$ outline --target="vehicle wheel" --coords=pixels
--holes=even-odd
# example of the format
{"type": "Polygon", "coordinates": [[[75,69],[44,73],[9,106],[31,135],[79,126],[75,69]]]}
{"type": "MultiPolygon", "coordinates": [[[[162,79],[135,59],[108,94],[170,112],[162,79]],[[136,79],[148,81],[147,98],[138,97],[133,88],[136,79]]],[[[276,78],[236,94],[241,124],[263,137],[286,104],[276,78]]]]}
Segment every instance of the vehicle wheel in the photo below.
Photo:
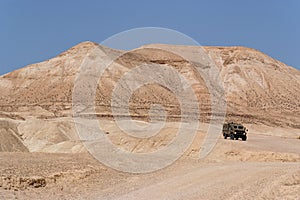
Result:
{"type": "Polygon", "coordinates": [[[235,139],[233,138],[235,138],[233,134],[230,134],[230,139],[233,140],[235,139]]]}
{"type": "Polygon", "coordinates": [[[227,134],[224,133],[223,135],[225,140],[226,138],[227,140],[227,134]]]}
{"type": "Polygon", "coordinates": [[[243,141],[246,141],[247,140],[247,136],[245,134],[242,138],[243,141]]]}

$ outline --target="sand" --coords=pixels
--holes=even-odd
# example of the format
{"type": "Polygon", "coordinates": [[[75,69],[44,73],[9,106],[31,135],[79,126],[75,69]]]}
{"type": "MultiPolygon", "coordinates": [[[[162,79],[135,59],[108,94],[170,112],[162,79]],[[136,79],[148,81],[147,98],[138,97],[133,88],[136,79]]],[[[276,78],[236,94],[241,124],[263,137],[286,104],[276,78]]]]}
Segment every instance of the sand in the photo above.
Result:
{"type": "MultiPolygon", "coordinates": [[[[265,199],[299,199],[300,175],[300,140],[295,137],[286,137],[261,133],[263,132],[250,132],[247,141],[226,140],[220,137],[215,148],[205,159],[199,159],[199,145],[204,137],[203,130],[199,130],[197,139],[189,150],[180,159],[170,166],[156,172],[145,174],[134,174],[119,172],[103,165],[87,153],[13,153],[0,153],[1,166],[0,195],[1,199],[58,199],[177,199],[265,199]]],[[[112,121],[105,120],[101,123],[106,124],[105,130],[116,133],[117,129],[112,121]]],[[[174,129],[175,122],[169,122],[166,133],[174,129]]],[[[118,141],[112,136],[112,141],[118,141]]],[[[135,148],[131,151],[141,151],[135,148]]],[[[164,143],[160,143],[162,149],[164,143]]],[[[125,145],[128,149],[131,145],[125,145]]],[[[144,150],[148,150],[146,144],[144,150]]],[[[119,144],[123,145],[128,143],[119,144]]]]}

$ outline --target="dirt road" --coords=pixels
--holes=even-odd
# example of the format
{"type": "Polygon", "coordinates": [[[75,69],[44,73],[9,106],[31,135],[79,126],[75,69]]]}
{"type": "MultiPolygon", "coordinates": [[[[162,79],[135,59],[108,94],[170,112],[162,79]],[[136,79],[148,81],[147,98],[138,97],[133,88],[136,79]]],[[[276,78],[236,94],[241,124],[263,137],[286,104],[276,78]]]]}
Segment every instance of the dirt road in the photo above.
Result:
{"type": "MultiPolygon", "coordinates": [[[[234,163],[200,164],[195,168],[191,169],[187,168],[185,170],[181,171],[174,177],[169,177],[155,182],[154,184],[147,180],[145,181],[151,183],[147,186],[144,186],[126,194],[122,195],[112,195],[108,197],[99,196],[99,199],[108,199],[131,200],[136,199],[140,200],[147,199],[192,199],[198,200],[199,199],[289,199],[299,199],[300,197],[299,191],[300,183],[300,172],[299,163],[238,163],[234,163]]],[[[143,185],[148,185],[144,181],[143,185]]]]}

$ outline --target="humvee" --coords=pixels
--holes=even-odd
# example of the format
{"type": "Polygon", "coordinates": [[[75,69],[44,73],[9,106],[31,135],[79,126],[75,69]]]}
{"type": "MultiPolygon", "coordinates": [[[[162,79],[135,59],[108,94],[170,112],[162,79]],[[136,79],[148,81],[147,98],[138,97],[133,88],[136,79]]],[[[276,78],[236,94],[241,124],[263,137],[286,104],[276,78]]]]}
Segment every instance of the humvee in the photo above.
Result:
{"type": "Polygon", "coordinates": [[[227,137],[230,137],[231,140],[235,140],[234,139],[238,140],[240,138],[244,141],[248,140],[247,139],[247,133],[248,129],[246,129],[246,127],[241,124],[236,123],[232,122],[228,123],[225,123],[223,126],[223,130],[222,130],[224,138],[225,139],[227,139],[227,137]]]}

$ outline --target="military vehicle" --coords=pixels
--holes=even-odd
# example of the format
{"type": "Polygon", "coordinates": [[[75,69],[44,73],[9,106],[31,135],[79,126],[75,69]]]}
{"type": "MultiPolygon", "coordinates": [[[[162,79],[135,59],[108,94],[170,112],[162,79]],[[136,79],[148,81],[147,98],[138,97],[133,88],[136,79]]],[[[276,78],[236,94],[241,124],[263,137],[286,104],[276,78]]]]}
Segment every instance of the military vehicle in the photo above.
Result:
{"type": "Polygon", "coordinates": [[[223,130],[222,130],[224,138],[225,139],[227,139],[227,137],[230,137],[231,140],[235,140],[234,139],[238,140],[240,138],[244,141],[248,140],[247,139],[247,133],[248,129],[246,129],[246,127],[241,124],[232,122],[228,123],[225,123],[223,126],[223,130]]]}

